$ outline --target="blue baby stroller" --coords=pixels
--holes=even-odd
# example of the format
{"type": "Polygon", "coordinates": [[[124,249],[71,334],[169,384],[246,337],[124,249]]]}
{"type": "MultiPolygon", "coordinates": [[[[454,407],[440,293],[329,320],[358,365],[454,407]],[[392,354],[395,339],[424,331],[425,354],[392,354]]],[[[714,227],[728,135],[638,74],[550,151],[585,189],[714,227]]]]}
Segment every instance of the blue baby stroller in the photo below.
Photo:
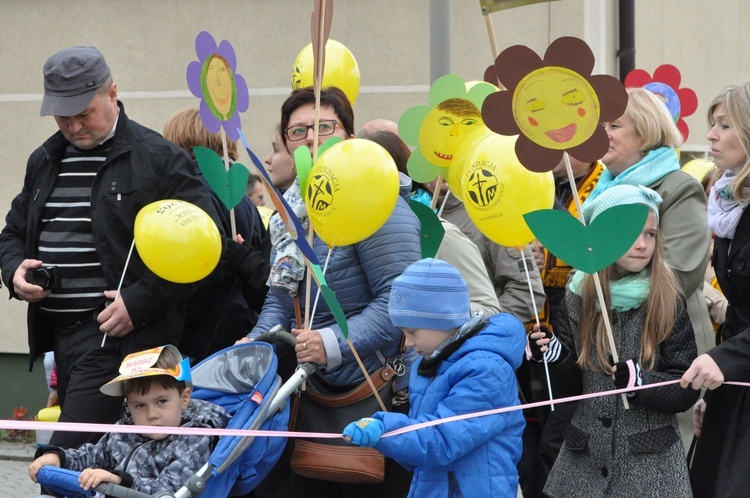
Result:
{"type": "MultiPolygon", "coordinates": [[[[309,364],[302,365],[288,381],[283,384],[277,373],[277,359],[272,345],[267,344],[279,338],[275,330],[253,342],[232,346],[216,353],[192,368],[193,397],[222,405],[232,416],[228,429],[274,430],[285,431],[289,420],[289,398],[316,367],[309,364]]],[[[174,494],[164,492],[150,495],[109,483],[100,484],[95,491],[109,496],[127,498],[186,498],[203,494],[212,498],[246,494],[262,481],[280,457],[287,439],[278,437],[223,436],[219,440],[208,462],[174,494]]],[[[38,480],[44,487],[69,497],[94,496],[93,491],[85,492],[78,485],[78,472],[46,466],[37,473],[38,480]]]]}

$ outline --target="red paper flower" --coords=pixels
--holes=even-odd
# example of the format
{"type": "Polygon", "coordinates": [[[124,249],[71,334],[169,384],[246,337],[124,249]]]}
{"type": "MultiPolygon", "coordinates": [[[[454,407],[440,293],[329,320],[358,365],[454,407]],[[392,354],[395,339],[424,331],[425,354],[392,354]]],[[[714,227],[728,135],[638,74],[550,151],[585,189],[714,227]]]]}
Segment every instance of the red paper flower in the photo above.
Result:
{"type": "Polygon", "coordinates": [[[515,148],[518,159],[529,170],[539,172],[549,171],[558,165],[565,151],[580,161],[591,162],[599,160],[608,150],[609,142],[606,132],[598,123],[617,119],[624,113],[627,102],[627,94],[621,83],[614,77],[607,75],[591,75],[595,60],[590,48],[582,40],[572,37],[564,37],[556,40],[548,47],[543,59],[526,46],[517,45],[504,50],[495,61],[495,72],[499,81],[509,90],[489,94],[482,107],[482,118],[490,129],[502,135],[519,135],[515,148]]]}
{"type": "Polygon", "coordinates": [[[644,69],[636,69],[627,74],[625,81],[625,87],[642,87],[652,92],[664,100],[678,127],[685,141],[689,135],[689,128],[683,118],[692,115],[697,110],[698,102],[696,94],[691,88],[680,88],[681,78],[681,72],[674,66],[667,63],[656,68],[652,78],[644,69]]]}

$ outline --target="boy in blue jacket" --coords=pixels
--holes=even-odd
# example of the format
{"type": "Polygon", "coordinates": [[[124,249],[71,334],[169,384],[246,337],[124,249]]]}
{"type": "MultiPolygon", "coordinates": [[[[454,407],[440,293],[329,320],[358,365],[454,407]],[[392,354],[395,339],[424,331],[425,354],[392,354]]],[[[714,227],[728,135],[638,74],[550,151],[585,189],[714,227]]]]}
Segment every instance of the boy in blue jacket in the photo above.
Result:
{"type": "Polygon", "coordinates": [[[393,281],[388,308],[390,319],[404,333],[406,347],[412,347],[423,358],[412,368],[409,387],[411,408],[408,416],[396,413],[382,412],[348,425],[343,434],[346,440],[356,445],[372,447],[414,472],[409,497],[471,497],[475,496],[516,497],[518,488],[517,464],[522,450],[521,437],[525,423],[521,411],[472,418],[431,426],[391,437],[381,438],[384,433],[419,423],[519,404],[515,370],[521,364],[525,343],[524,325],[510,314],[502,313],[487,319],[471,318],[470,301],[466,283],[456,269],[442,260],[424,259],[409,266],[402,275],[393,281]]]}

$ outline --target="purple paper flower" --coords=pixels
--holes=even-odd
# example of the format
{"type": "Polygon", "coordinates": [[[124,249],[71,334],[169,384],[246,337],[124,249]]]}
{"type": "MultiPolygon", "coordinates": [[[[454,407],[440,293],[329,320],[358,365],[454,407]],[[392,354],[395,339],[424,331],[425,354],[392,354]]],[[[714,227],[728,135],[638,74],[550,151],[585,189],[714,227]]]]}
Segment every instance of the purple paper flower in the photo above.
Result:
{"type": "Polygon", "coordinates": [[[247,110],[249,106],[249,93],[247,85],[243,77],[235,72],[237,63],[234,49],[227,40],[222,40],[218,47],[211,33],[202,30],[196,37],[195,46],[198,60],[190,62],[187,69],[187,81],[191,93],[201,99],[200,114],[203,124],[210,133],[217,133],[223,125],[229,139],[235,141],[239,139],[238,129],[241,125],[239,113],[247,110]]]}

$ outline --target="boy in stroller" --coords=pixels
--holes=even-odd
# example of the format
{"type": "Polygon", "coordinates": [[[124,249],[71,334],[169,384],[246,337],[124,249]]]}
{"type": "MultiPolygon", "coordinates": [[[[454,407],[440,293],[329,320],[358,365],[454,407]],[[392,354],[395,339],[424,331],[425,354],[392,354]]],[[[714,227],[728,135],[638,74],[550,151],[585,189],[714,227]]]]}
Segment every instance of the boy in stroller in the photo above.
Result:
{"type": "MultiPolygon", "coordinates": [[[[210,436],[184,435],[107,433],[95,444],[88,443],[77,449],[63,449],[51,446],[42,446],[37,452],[37,459],[29,466],[29,476],[37,483],[37,474],[42,466],[49,465],[82,472],[77,480],[84,491],[103,483],[111,483],[149,494],[159,491],[177,491],[191,475],[207,462],[215,444],[215,438],[210,436]]],[[[104,394],[127,397],[123,417],[117,424],[182,427],[224,428],[231,417],[224,408],[209,402],[191,398],[192,387],[188,360],[183,360],[176,346],[169,345],[127,355],[120,368],[120,375],[100,388],[104,394]]]]}

